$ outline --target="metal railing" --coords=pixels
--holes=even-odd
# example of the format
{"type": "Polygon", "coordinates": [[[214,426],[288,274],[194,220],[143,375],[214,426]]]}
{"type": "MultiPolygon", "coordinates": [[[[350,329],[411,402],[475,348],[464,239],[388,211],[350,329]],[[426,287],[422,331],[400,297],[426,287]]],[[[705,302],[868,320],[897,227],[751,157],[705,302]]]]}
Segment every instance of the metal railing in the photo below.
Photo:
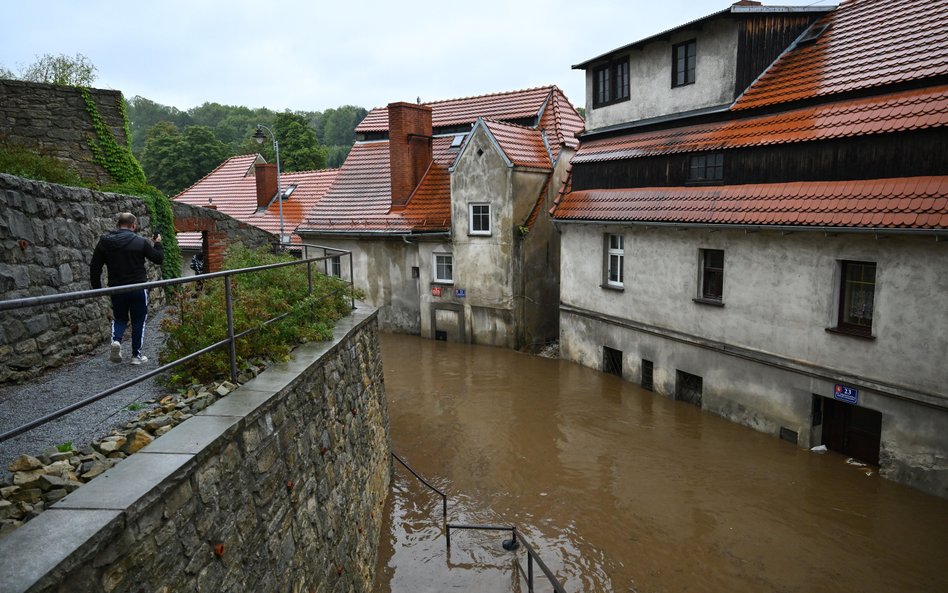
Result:
{"type": "Polygon", "coordinates": [[[565,590],[553,573],[542,560],[534,548],[527,541],[515,526],[451,524],[447,520],[447,496],[444,492],[432,485],[396,453],[392,451],[392,457],[402,465],[426,487],[440,496],[442,500],[443,525],[445,530],[446,546],[450,553],[451,543],[450,531],[453,530],[511,531],[511,539],[504,541],[502,545],[505,550],[514,551],[522,544],[527,554],[527,568],[525,571],[518,559],[516,562],[518,572],[524,577],[530,593],[534,592],[534,562],[536,564],[552,586],[555,593],[565,593],[565,590]]]}
{"type": "MultiPolygon", "coordinates": [[[[230,377],[232,382],[237,383],[236,343],[238,339],[279,321],[290,315],[291,311],[266,320],[258,326],[236,333],[234,329],[233,313],[232,278],[239,275],[293,266],[307,265],[308,295],[313,293],[313,264],[345,254],[349,255],[349,293],[353,294],[352,253],[334,248],[311,245],[308,246],[334,252],[339,255],[328,255],[234,270],[228,270],[198,275],[122,286],[30,297],[0,301],[0,312],[57,304],[135,291],[166,287],[191,283],[200,283],[223,277],[227,318],[227,337],[206,347],[146,372],[132,379],[0,434],[1,443],[144,381],[152,377],[170,370],[224,346],[229,347],[230,377]]],[[[351,307],[355,308],[354,294],[351,298],[351,307]]],[[[336,292],[326,296],[332,296],[340,294],[336,292]]]]}

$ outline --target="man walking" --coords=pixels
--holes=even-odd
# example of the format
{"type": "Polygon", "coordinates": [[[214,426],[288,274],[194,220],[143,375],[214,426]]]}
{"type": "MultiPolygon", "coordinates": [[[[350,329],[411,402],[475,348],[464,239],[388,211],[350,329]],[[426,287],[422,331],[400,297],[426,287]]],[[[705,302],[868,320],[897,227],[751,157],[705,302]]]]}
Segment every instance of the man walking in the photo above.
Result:
{"type": "MultiPolygon", "coordinates": [[[[119,215],[117,221],[117,229],[100,237],[94,251],[90,268],[91,284],[94,289],[101,288],[101,275],[103,264],[108,268],[108,286],[113,287],[147,282],[145,258],[160,266],[163,260],[163,248],[160,234],[155,235],[153,244],[135,233],[137,220],[133,214],[126,212],[119,215]]],[[[110,361],[122,363],[121,344],[130,317],[132,326],[132,364],[142,364],[148,360],[141,352],[145,322],[147,317],[147,291],[143,289],[111,295],[113,321],[110,361]]]]}

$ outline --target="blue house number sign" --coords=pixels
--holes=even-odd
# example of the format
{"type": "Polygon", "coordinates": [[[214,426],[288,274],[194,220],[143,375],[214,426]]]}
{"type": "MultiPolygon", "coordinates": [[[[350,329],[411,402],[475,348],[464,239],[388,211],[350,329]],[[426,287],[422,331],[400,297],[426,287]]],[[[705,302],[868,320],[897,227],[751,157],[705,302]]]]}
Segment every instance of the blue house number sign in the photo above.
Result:
{"type": "Polygon", "coordinates": [[[856,404],[858,401],[858,389],[839,384],[835,384],[834,398],[841,401],[852,404],[856,404]]]}
{"type": "Polygon", "coordinates": [[[455,297],[458,298],[464,298],[466,295],[466,290],[461,288],[457,288],[456,290],[455,288],[455,297]]]}

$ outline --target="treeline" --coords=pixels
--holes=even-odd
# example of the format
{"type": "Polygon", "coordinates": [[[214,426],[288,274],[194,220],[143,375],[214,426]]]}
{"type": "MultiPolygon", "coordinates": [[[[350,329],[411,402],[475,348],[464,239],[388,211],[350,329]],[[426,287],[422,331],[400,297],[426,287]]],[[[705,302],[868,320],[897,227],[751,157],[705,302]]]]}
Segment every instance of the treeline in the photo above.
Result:
{"type": "Polygon", "coordinates": [[[279,142],[281,170],[288,172],[336,167],[342,164],[355,140],[355,126],[368,114],[365,108],[348,105],[322,111],[293,111],[277,112],[264,108],[251,109],[246,107],[209,103],[184,111],[137,96],[126,101],[133,152],[140,162],[150,183],[169,195],[175,195],[201,178],[230,156],[260,152],[268,162],[276,161],[270,136],[260,145],[252,138],[258,124],[266,126],[275,133],[279,142]]]}

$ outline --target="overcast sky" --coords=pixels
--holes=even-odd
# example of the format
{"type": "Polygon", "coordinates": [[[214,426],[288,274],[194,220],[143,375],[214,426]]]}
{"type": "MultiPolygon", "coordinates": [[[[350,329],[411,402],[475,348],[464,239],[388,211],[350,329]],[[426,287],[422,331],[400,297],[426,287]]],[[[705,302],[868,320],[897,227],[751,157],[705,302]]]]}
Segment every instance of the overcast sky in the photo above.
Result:
{"type": "MultiPolygon", "coordinates": [[[[35,0],[7,2],[3,8],[5,27],[0,39],[0,65],[16,72],[42,54],[84,54],[97,68],[96,87],[121,90],[128,99],[137,95],[184,110],[208,102],[283,110],[319,110],[349,104],[371,108],[395,101],[434,100],[557,84],[577,107],[584,105],[584,75],[570,66],[620,46],[726,8],[728,0],[478,0],[460,1],[360,0],[328,2],[317,0],[162,0],[151,2],[100,0],[35,0]]],[[[836,2],[800,0],[764,4],[803,4],[836,2]]]]}

